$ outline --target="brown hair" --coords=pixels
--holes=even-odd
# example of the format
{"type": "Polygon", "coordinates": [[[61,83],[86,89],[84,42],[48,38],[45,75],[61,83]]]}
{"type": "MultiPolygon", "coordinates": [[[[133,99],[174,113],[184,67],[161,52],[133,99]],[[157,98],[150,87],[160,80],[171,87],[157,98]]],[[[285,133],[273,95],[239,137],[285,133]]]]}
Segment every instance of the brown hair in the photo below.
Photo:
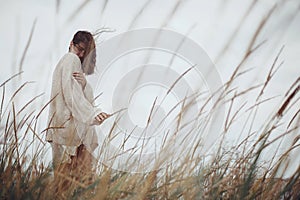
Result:
{"type": "Polygon", "coordinates": [[[95,41],[91,33],[87,31],[78,31],[73,37],[72,41],[74,44],[78,44],[81,42],[85,44],[86,46],[86,47],[83,58],[81,58],[82,68],[83,72],[89,75],[94,73],[94,71],[96,63],[96,48],[95,41]]]}

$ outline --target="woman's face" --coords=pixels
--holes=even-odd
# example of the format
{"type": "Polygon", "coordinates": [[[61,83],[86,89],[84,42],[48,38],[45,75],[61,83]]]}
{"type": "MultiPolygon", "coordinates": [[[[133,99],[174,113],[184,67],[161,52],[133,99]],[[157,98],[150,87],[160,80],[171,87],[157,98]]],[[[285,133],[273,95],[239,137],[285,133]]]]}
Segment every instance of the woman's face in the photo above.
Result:
{"type": "Polygon", "coordinates": [[[86,45],[82,42],[81,42],[77,44],[73,44],[75,43],[71,42],[71,51],[77,55],[80,59],[83,59],[86,47],[86,45]]]}

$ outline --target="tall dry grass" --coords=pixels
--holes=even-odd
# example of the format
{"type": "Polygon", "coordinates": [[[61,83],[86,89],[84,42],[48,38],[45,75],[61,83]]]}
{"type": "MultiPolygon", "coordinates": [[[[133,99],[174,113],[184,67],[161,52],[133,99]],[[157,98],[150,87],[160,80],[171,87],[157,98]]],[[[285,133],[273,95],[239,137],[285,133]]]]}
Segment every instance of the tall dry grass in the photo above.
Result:
{"type": "MultiPolygon", "coordinates": [[[[6,87],[21,74],[19,73],[0,84],[1,93],[0,122],[1,139],[0,170],[0,199],[300,199],[300,164],[290,177],[285,177],[285,171],[289,166],[288,158],[292,151],[299,149],[299,109],[295,106],[299,99],[300,77],[291,86],[282,100],[280,106],[274,110],[273,115],[263,123],[263,127],[255,132],[252,128],[254,123],[257,119],[258,109],[274,98],[263,99],[264,92],[270,84],[280,65],[279,60],[282,49],[277,55],[263,83],[249,87],[245,90],[240,91],[232,86],[237,79],[247,75],[247,70],[243,72],[242,67],[248,59],[264,42],[257,44],[257,37],[275,9],[273,7],[259,25],[249,43],[248,49],[238,66],[224,86],[222,93],[214,108],[224,104],[229,105],[227,110],[224,128],[221,133],[224,137],[243,111],[247,116],[247,120],[243,121],[242,127],[249,127],[248,135],[242,142],[228,149],[222,139],[213,157],[208,160],[204,157],[191,153],[182,158],[182,162],[176,165],[171,164],[163,168],[158,167],[147,173],[133,173],[117,171],[106,167],[100,166],[94,176],[94,183],[88,184],[62,174],[61,178],[70,182],[72,186],[67,189],[57,188],[58,184],[53,175],[59,171],[54,172],[51,164],[47,166],[41,162],[47,148],[43,138],[45,132],[49,127],[38,128],[41,121],[41,114],[48,109],[49,101],[39,110],[32,110],[28,109],[34,101],[38,101],[40,96],[34,97],[20,107],[15,106],[16,97],[27,87],[29,82],[19,85],[12,95],[7,94],[6,87]],[[272,158],[266,163],[262,163],[264,154],[268,147],[275,144],[286,136],[292,134],[296,135],[288,149],[277,158],[277,152],[268,153],[272,158]],[[259,91],[252,106],[236,103],[238,99],[252,92],[254,90],[259,91]],[[278,126],[287,122],[288,126],[285,131],[279,130],[278,126]],[[24,138],[30,134],[32,136],[30,141],[24,142],[24,138]],[[281,133],[274,137],[270,137],[276,131],[281,133]],[[240,106],[236,111],[233,106],[240,106]],[[30,152],[33,148],[35,153],[30,152]]],[[[178,0],[163,26],[170,20],[183,3],[178,0]]],[[[36,24],[34,23],[28,42],[20,63],[20,71],[36,24]]],[[[135,22],[144,9],[149,5],[151,1],[147,1],[129,27],[134,27],[135,22]]],[[[218,60],[230,45],[238,30],[236,30],[220,54],[218,60]]],[[[254,1],[240,23],[239,28],[257,1],[254,1]]],[[[75,12],[79,11],[90,1],[85,1],[75,12]]],[[[109,1],[104,1],[104,10],[109,1]]],[[[57,11],[61,2],[57,1],[57,11]]]]}
{"type": "MultiPolygon", "coordinates": [[[[59,199],[300,199],[300,167],[288,178],[284,177],[284,171],[288,166],[286,159],[293,150],[299,148],[299,137],[295,137],[291,146],[278,158],[274,158],[266,165],[259,162],[263,153],[267,147],[289,134],[299,132],[299,123],[293,123],[299,118],[295,102],[300,88],[300,79],[296,80],[287,92],[280,105],[274,112],[273,116],[268,120],[264,122],[264,126],[257,132],[255,137],[251,134],[239,144],[229,149],[224,148],[222,142],[211,160],[205,162],[203,157],[187,155],[183,158],[179,165],[169,165],[165,168],[157,168],[148,173],[136,173],[122,172],[104,167],[99,168],[94,176],[95,180],[92,184],[87,184],[62,174],[62,179],[68,180],[73,185],[68,189],[57,189],[57,183],[53,177],[53,168],[41,162],[46,146],[43,140],[43,134],[48,127],[44,127],[40,132],[37,127],[42,112],[45,112],[49,102],[44,105],[40,111],[25,112],[27,107],[39,98],[39,96],[32,98],[17,110],[14,102],[15,98],[28,83],[23,84],[9,97],[5,92],[6,86],[11,83],[11,79],[18,78],[18,74],[1,83],[2,94],[1,99],[1,152],[0,179],[2,185],[0,191],[1,199],[59,199]],[[283,118],[291,111],[295,114],[289,119],[287,129],[276,137],[271,139],[270,137],[280,124],[284,123],[283,118]],[[32,141],[24,145],[23,140],[28,133],[33,134],[32,141]],[[41,145],[36,146],[34,155],[27,151],[35,141],[41,145]],[[254,142],[249,141],[256,137],[254,142]]],[[[270,82],[276,71],[281,50],[272,65],[264,83],[244,91],[235,91],[230,86],[238,76],[246,76],[248,73],[236,73],[224,86],[222,97],[229,105],[227,112],[223,134],[228,131],[238,115],[239,109],[234,114],[232,108],[236,99],[254,90],[259,90],[255,103],[246,110],[255,115],[256,110],[265,102],[272,99],[261,100],[263,92],[270,82]]],[[[244,124],[254,123],[250,120],[244,124]]]]}

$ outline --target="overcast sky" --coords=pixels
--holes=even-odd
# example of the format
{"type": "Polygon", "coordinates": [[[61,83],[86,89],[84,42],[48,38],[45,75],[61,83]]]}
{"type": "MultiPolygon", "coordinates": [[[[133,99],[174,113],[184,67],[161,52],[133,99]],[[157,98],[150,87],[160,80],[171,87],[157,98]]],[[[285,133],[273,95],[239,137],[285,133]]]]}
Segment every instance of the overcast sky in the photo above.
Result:
{"type": "MultiPolygon", "coordinates": [[[[12,0],[1,3],[1,16],[0,20],[1,30],[1,44],[0,49],[2,60],[0,81],[19,71],[21,58],[27,42],[35,19],[37,20],[32,39],[22,66],[26,80],[34,80],[45,79],[53,69],[57,61],[67,49],[70,39],[76,30],[83,29],[94,31],[103,26],[114,28],[116,33],[103,35],[103,40],[128,30],[128,28],[133,29],[149,27],[158,28],[162,26],[182,34],[186,34],[204,48],[208,54],[216,64],[224,81],[228,79],[236,65],[241,59],[250,40],[261,20],[265,17],[276,1],[268,0],[259,0],[241,24],[241,22],[252,2],[235,0],[225,1],[214,0],[209,2],[192,0],[180,1],[169,0],[161,1],[145,1],[141,0],[119,1],[108,1],[104,8],[104,1],[37,1],[33,0],[23,1],[12,0]],[[218,56],[228,40],[237,29],[239,23],[241,25],[226,53],[217,61],[218,56]],[[31,73],[33,69],[37,73],[31,73]],[[35,76],[38,72],[39,76],[35,76]]],[[[299,71],[296,66],[299,65],[299,49],[300,17],[298,13],[300,3],[296,0],[279,1],[273,14],[257,39],[257,43],[267,40],[267,42],[248,66],[255,67],[258,71],[269,68],[261,65],[270,63],[281,47],[285,45],[282,59],[286,62],[280,71],[283,75],[278,78],[279,87],[274,87],[278,92],[282,92],[280,88],[284,91],[299,75],[299,71]]],[[[261,73],[259,77],[263,78],[265,74],[261,73]]],[[[253,76],[258,76],[257,70],[253,76]]],[[[42,84],[37,87],[42,87],[46,84],[42,84]]],[[[48,87],[40,88],[42,91],[48,87]]]]}

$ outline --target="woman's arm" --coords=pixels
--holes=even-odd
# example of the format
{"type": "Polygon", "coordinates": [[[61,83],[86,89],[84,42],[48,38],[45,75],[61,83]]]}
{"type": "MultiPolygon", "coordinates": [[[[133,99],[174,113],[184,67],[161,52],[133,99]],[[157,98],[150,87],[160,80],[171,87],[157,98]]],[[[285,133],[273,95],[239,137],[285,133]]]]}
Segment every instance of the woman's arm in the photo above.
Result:
{"type": "Polygon", "coordinates": [[[62,94],[64,98],[65,102],[67,106],[71,112],[72,116],[82,123],[92,124],[97,113],[99,113],[93,105],[86,98],[83,92],[82,87],[76,80],[72,75],[75,72],[81,70],[81,63],[78,57],[74,54],[67,54],[63,61],[61,63],[62,71],[61,75],[62,85],[62,94]]]}

